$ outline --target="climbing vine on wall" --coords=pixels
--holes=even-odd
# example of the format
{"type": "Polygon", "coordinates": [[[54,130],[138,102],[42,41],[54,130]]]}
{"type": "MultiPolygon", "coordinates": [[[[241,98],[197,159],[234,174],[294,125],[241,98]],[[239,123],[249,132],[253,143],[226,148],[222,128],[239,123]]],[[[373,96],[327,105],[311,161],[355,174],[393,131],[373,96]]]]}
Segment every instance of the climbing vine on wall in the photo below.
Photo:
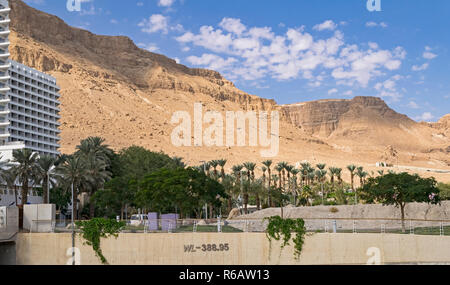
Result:
{"type": "Polygon", "coordinates": [[[266,235],[271,243],[273,239],[278,241],[282,240],[281,249],[288,245],[291,240],[291,237],[294,244],[294,253],[296,260],[300,257],[302,250],[304,242],[304,237],[306,233],[305,223],[303,219],[283,219],[278,216],[270,217],[265,219],[269,221],[267,228],[266,235]],[[292,238],[292,233],[296,235],[292,238]]]}
{"type": "Polygon", "coordinates": [[[115,220],[100,218],[96,218],[86,221],[80,221],[75,223],[81,229],[81,235],[84,239],[86,244],[92,247],[97,256],[103,264],[107,265],[108,263],[106,259],[103,255],[100,245],[101,238],[107,238],[111,236],[118,237],[118,234],[123,227],[125,227],[125,222],[118,222],[115,220]]]}

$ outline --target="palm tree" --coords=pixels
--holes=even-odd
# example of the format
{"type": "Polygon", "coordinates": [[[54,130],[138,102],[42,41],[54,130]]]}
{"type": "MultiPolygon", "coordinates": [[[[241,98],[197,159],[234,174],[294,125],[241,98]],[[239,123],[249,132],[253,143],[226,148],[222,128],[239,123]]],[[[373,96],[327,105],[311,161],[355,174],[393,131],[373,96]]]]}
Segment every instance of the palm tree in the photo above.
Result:
{"type": "Polygon", "coordinates": [[[239,191],[241,196],[242,194],[242,173],[243,165],[234,165],[232,168],[232,170],[234,174],[236,177],[236,184],[240,185],[239,186],[239,191]]]}
{"type": "Polygon", "coordinates": [[[327,172],[325,169],[318,169],[315,174],[318,179],[319,182],[321,187],[322,204],[324,204],[324,190],[323,183],[325,179],[327,172]]]}
{"type": "Polygon", "coordinates": [[[236,165],[232,167],[233,174],[234,173],[237,177],[238,179],[236,180],[240,181],[241,172],[243,168],[243,165],[236,165]]]}
{"type": "MultiPolygon", "coordinates": [[[[14,168],[11,168],[7,170],[1,172],[1,180],[6,183],[8,189],[14,190],[15,201],[15,205],[18,206],[17,195],[17,173],[16,173],[14,168]]],[[[0,168],[0,169],[4,169],[2,168],[0,168]]]]}
{"type": "Polygon", "coordinates": [[[275,166],[275,169],[278,173],[278,180],[277,178],[278,184],[278,188],[282,189],[281,188],[281,182],[282,180],[281,175],[281,171],[283,171],[283,169],[280,165],[276,165],[278,166],[275,166]]]}
{"type": "Polygon", "coordinates": [[[210,174],[211,164],[209,162],[205,162],[203,165],[203,171],[205,171],[205,175],[210,176],[210,174]]]}
{"type": "MultiPolygon", "coordinates": [[[[256,167],[256,164],[251,162],[247,162],[243,164],[243,165],[247,172],[248,181],[249,183],[254,181],[255,176],[254,171],[256,167]]],[[[244,204],[246,205],[245,208],[246,214],[247,212],[247,207],[249,195],[248,197],[248,190],[245,194],[244,192],[244,204]]],[[[257,206],[260,205],[259,196],[256,197],[257,206]]]]}
{"type": "Polygon", "coordinates": [[[261,210],[260,197],[265,195],[264,186],[262,179],[258,179],[250,181],[249,186],[248,193],[254,195],[256,200],[257,205],[256,205],[258,210],[261,210]]]}
{"type": "Polygon", "coordinates": [[[352,191],[355,191],[354,184],[354,179],[355,171],[357,168],[357,166],[355,165],[351,165],[347,166],[347,168],[349,170],[351,177],[351,185],[352,191]]]}
{"type": "Polygon", "coordinates": [[[300,170],[295,168],[294,167],[291,171],[292,175],[293,175],[291,180],[293,187],[293,192],[292,190],[294,197],[294,206],[297,206],[298,187],[298,183],[297,178],[298,173],[300,173],[300,170]]]}
{"type": "Polygon", "coordinates": [[[335,168],[335,174],[337,178],[339,185],[342,185],[343,184],[342,175],[342,168],[335,168]]]}
{"type": "Polygon", "coordinates": [[[292,171],[295,167],[291,165],[287,165],[286,164],[285,169],[287,173],[287,179],[289,182],[292,172],[292,171]]]}
{"type": "Polygon", "coordinates": [[[69,189],[73,185],[74,200],[73,211],[72,215],[76,219],[78,219],[78,200],[77,198],[80,193],[80,189],[87,189],[91,185],[92,181],[86,160],[78,156],[68,157],[65,162],[57,167],[57,173],[60,174],[59,179],[62,185],[65,189],[69,189]]]}
{"type": "Polygon", "coordinates": [[[364,183],[364,179],[367,174],[366,175],[364,174],[365,172],[363,167],[362,166],[357,168],[356,174],[360,179],[360,187],[363,187],[364,183]]]}
{"type": "Polygon", "coordinates": [[[272,203],[270,195],[271,184],[272,176],[271,172],[271,168],[273,161],[271,160],[267,160],[261,163],[266,167],[267,167],[268,175],[268,206],[272,206],[272,203]]]}
{"type": "Polygon", "coordinates": [[[281,169],[282,177],[282,183],[284,187],[286,183],[286,168],[288,165],[288,163],[283,161],[281,162],[279,162],[277,166],[278,166],[279,169],[281,169]]]}
{"type": "Polygon", "coordinates": [[[239,189],[236,184],[237,184],[235,179],[233,176],[229,175],[225,175],[222,179],[221,183],[229,197],[228,198],[228,213],[230,213],[233,208],[233,197],[235,197],[237,192],[237,195],[239,195],[239,189]]]}
{"type": "Polygon", "coordinates": [[[29,149],[22,149],[20,150],[13,150],[13,158],[12,162],[15,164],[12,168],[15,173],[17,174],[18,182],[22,184],[22,190],[21,195],[22,199],[21,206],[26,205],[28,201],[29,184],[34,176],[35,177],[37,170],[37,163],[39,154],[29,149]]]}
{"type": "MultiPolygon", "coordinates": [[[[363,167],[358,167],[356,173],[356,174],[360,179],[360,187],[362,188],[364,185],[364,181],[368,174],[368,173],[363,170],[363,167]]],[[[355,190],[356,204],[357,202],[357,193],[356,195],[357,190],[355,190]]]]}
{"type": "Polygon", "coordinates": [[[243,164],[243,165],[247,172],[248,180],[254,180],[254,171],[256,167],[256,164],[251,162],[247,162],[243,164]]]}
{"type": "Polygon", "coordinates": [[[334,167],[329,167],[329,171],[330,181],[332,185],[333,190],[334,189],[335,179],[336,172],[336,168],[334,167]]]}
{"type": "Polygon", "coordinates": [[[89,138],[82,140],[76,148],[77,150],[75,154],[77,156],[93,156],[97,159],[102,160],[109,164],[110,160],[110,156],[112,155],[113,151],[109,147],[109,146],[105,144],[105,139],[98,137],[89,137],[89,138]]]}
{"type": "MultiPolygon", "coordinates": [[[[111,179],[111,173],[107,170],[108,164],[101,160],[95,159],[95,157],[91,157],[85,162],[87,162],[89,181],[87,189],[88,191],[89,197],[93,197],[93,196],[98,189],[102,189],[107,181],[111,179]]],[[[94,218],[95,214],[95,203],[93,199],[90,199],[89,210],[89,214],[90,218],[94,218]]]]}
{"type": "Polygon", "coordinates": [[[217,166],[219,165],[219,161],[217,160],[213,160],[209,162],[212,167],[213,167],[214,177],[216,178],[218,177],[217,166]]]}
{"type": "Polygon", "coordinates": [[[308,184],[308,180],[307,182],[308,174],[310,171],[311,166],[310,163],[304,162],[306,163],[301,163],[302,180],[302,184],[303,186],[303,181],[307,186],[308,184]]]}
{"type": "Polygon", "coordinates": [[[263,167],[262,165],[261,170],[263,174],[263,177],[262,178],[264,186],[266,185],[266,175],[267,169],[264,165],[263,167]]]}
{"type": "Polygon", "coordinates": [[[316,167],[320,170],[324,170],[326,168],[326,164],[320,163],[322,164],[317,164],[316,167]]]}
{"type": "Polygon", "coordinates": [[[187,167],[185,166],[187,165],[183,162],[183,158],[175,156],[175,157],[172,158],[173,161],[176,167],[183,168],[187,167]]]}
{"type": "MultiPolygon", "coordinates": [[[[102,188],[105,182],[111,178],[109,172],[106,170],[110,168],[110,158],[114,152],[105,143],[105,139],[98,137],[89,137],[89,138],[82,140],[78,146],[75,155],[83,160],[87,166],[90,174],[92,183],[89,185],[83,185],[87,187],[79,190],[82,192],[86,192],[89,194],[90,204],[90,217],[93,218],[95,208],[93,199],[92,198],[96,191],[102,188]]],[[[177,164],[177,159],[175,161],[177,164]]],[[[182,162],[178,160],[179,163],[182,162]]]]}
{"type": "Polygon", "coordinates": [[[53,156],[47,155],[41,155],[38,160],[37,162],[36,177],[35,175],[36,182],[42,186],[43,194],[43,199],[44,203],[49,203],[48,190],[52,183],[52,181],[50,178],[50,172],[55,165],[57,158],[53,156]]]}
{"type": "Polygon", "coordinates": [[[224,168],[227,162],[227,160],[223,159],[222,159],[218,161],[218,163],[221,168],[221,176],[223,180],[225,176],[225,170],[224,168]]]}

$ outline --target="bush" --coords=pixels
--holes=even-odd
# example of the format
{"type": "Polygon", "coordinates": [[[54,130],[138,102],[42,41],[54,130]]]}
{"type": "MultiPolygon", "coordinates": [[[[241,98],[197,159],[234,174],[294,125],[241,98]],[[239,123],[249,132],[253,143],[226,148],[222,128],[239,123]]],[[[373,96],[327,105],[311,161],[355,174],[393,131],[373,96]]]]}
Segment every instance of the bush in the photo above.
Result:
{"type": "Polygon", "coordinates": [[[442,200],[450,200],[450,184],[440,183],[439,182],[438,186],[437,186],[440,191],[440,196],[442,200]]]}
{"type": "Polygon", "coordinates": [[[76,222],[77,227],[79,227],[81,231],[81,235],[85,240],[85,244],[92,246],[93,249],[97,256],[103,264],[108,264],[107,260],[103,255],[101,250],[100,243],[101,238],[107,238],[111,236],[117,237],[121,229],[125,227],[125,222],[118,222],[112,219],[110,220],[102,218],[95,218],[87,221],[82,221],[76,222]]]}
{"type": "Polygon", "coordinates": [[[335,207],[331,207],[333,208],[330,208],[330,212],[332,213],[336,213],[340,211],[335,207]]]}

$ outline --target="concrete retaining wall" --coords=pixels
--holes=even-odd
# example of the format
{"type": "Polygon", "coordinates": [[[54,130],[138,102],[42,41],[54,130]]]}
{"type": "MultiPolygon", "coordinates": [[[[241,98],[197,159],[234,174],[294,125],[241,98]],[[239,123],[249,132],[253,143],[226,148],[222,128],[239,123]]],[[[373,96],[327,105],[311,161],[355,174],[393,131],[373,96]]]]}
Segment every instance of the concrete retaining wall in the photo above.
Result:
{"type": "Polygon", "coordinates": [[[9,242],[0,242],[0,265],[16,265],[16,248],[14,240],[9,242]]]}
{"type": "MultiPolygon", "coordinates": [[[[116,239],[112,238],[102,241],[101,247],[105,256],[111,264],[140,265],[273,265],[320,264],[365,264],[370,260],[384,264],[411,263],[415,264],[428,263],[445,263],[450,264],[450,237],[384,234],[312,234],[307,236],[301,258],[297,261],[293,256],[293,247],[287,247],[281,253],[279,243],[273,241],[271,249],[265,234],[261,233],[187,233],[183,234],[122,234],[116,239]],[[214,244],[218,248],[222,245],[223,251],[202,251],[202,245],[214,244]],[[195,252],[187,251],[192,246],[195,252]],[[228,245],[228,252],[225,245],[228,245]]],[[[71,234],[27,234],[19,234],[17,241],[17,264],[24,265],[63,265],[68,262],[71,255],[71,234]]],[[[77,235],[76,246],[80,251],[80,264],[85,265],[100,264],[91,247],[83,245],[81,240],[77,235]]]]}

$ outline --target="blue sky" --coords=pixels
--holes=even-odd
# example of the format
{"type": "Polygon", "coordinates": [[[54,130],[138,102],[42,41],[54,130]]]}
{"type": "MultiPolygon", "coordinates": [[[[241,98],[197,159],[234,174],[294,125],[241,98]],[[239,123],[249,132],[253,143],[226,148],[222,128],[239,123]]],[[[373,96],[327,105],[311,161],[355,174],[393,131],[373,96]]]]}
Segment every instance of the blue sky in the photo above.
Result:
{"type": "Polygon", "coordinates": [[[355,96],[380,96],[394,109],[417,120],[433,121],[450,112],[450,31],[450,0],[380,0],[382,12],[368,12],[366,0],[203,0],[81,0],[81,11],[68,11],[65,0],[27,0],[28,5],[58,16],[71,25],[85,29],[97,34],[116,35],[126,35],[141,47],[173,58],[186,66],[209,68],[219,71],[244,91],[266,98],[276,99],[279,105],[326,98],[351,98],[355,96]]]}

